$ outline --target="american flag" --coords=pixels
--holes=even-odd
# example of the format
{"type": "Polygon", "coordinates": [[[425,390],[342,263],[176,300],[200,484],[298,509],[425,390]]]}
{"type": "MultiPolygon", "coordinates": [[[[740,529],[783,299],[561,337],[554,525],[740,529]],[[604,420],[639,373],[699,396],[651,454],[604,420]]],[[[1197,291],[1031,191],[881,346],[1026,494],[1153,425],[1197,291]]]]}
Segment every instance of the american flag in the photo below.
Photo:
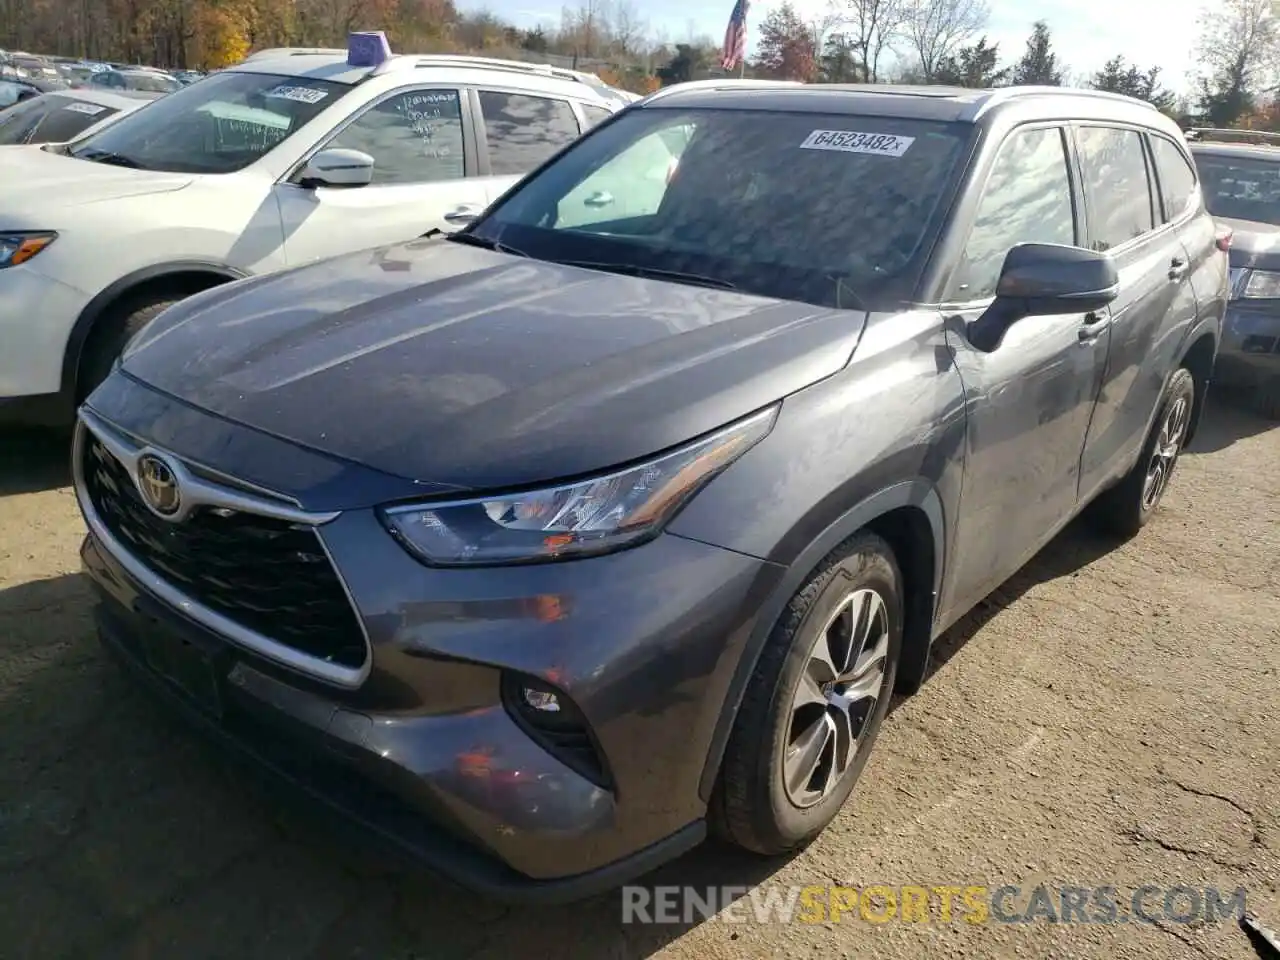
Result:
{"type": "Polygon", "coordinates": [[[746,19],[749,5],[748,0],[736,0],[726,31],[723,48],[722,65],[723,69],[730,70],[738,66],[743,60],[745,56],[746,40],[746,19]]]}

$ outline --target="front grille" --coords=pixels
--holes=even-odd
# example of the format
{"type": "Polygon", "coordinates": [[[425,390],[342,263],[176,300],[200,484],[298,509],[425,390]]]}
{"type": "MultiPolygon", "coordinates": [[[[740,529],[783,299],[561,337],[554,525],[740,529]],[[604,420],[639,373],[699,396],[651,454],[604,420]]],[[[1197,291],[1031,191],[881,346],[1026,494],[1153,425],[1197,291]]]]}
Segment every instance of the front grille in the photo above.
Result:
{"type": "Polygon", "coordinates": [[[365,645],[359,622],[315,531],[306,525],[242,511],[223,516],[202,509],[177,524],[156,516],[144,504],[127,469],[90,433],[85,434],[83,473],[85,490],[101,522],[131,555],[190,599],[263,636],[322,660],[358,669],[365,659],[365,645]]]}

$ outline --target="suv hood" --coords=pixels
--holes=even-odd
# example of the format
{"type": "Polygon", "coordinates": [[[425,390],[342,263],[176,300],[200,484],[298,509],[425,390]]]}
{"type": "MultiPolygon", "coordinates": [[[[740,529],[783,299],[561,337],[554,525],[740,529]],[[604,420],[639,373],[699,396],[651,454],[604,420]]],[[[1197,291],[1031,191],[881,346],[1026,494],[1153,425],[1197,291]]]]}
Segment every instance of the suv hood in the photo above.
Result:
{"type": "Polygon", "coordinates": [[[408,479],[463,490],[516,486],[582,475],[640,459],[729,423],[841,369],[848,362],[866,321],[866,314],[570,267],[499,253],[436,239],[354,254],[209,291],[168,310],[130,346],[123,363],[124,372],[160,391],[237,423],[408,479]]]}
{"type": "Polygon", "coordinates": [[[43,149],[38,145],[0,147],[0,211],[30,208],[43,212],[50,209],[179,189],[192,182],[191,175],[129,169],[96,162],[76,159],[43,149]]]}

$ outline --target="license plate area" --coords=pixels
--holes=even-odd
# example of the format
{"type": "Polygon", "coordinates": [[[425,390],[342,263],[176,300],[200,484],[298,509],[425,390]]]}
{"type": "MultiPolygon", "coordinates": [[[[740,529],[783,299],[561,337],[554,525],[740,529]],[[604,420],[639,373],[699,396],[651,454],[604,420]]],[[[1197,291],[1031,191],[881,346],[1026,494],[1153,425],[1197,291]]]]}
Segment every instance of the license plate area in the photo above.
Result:
{"type": "Polygon", "coordinates": [[[140,598],[133,606],[139,622],[138,644],[146,664],[190,703],[209,716],[220,719],[223,712],[222,678],[226,675],[226,657],[211,644],[198,639],[192,631],[181,630],[162,612],[140,598]]]}

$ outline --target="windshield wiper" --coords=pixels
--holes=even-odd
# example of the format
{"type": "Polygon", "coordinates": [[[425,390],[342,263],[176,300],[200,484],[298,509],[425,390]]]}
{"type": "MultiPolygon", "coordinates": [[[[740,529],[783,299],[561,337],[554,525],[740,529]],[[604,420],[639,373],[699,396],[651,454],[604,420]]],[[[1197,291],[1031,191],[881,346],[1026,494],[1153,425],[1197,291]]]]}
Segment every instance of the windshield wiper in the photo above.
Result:
{"type": "Polygon", "coordinates": [[[736,290],[737,286],[731,282],[720,278],[688,272],[642,266],[628,263],[615,263],[578,260],[555,260],[563,265],[603,271],[651,279],[657,279],[727,290],[736,290]]]}
{"type": "Polygon", "coordinates": [[[71,154],[74,158],[133,169],[146,169],[144,165],[133,159],[121,154],[104,151],[97,152],[87,152],[75,154],[71,154]]]}
{"type": "Polygon", "coordinates": [[[476,246],[497,252],[505,253],[528,258],[528,254],[518,249],[495,240],[468,233],[449,233],[445,239],[455,242],[476,246]]]}

